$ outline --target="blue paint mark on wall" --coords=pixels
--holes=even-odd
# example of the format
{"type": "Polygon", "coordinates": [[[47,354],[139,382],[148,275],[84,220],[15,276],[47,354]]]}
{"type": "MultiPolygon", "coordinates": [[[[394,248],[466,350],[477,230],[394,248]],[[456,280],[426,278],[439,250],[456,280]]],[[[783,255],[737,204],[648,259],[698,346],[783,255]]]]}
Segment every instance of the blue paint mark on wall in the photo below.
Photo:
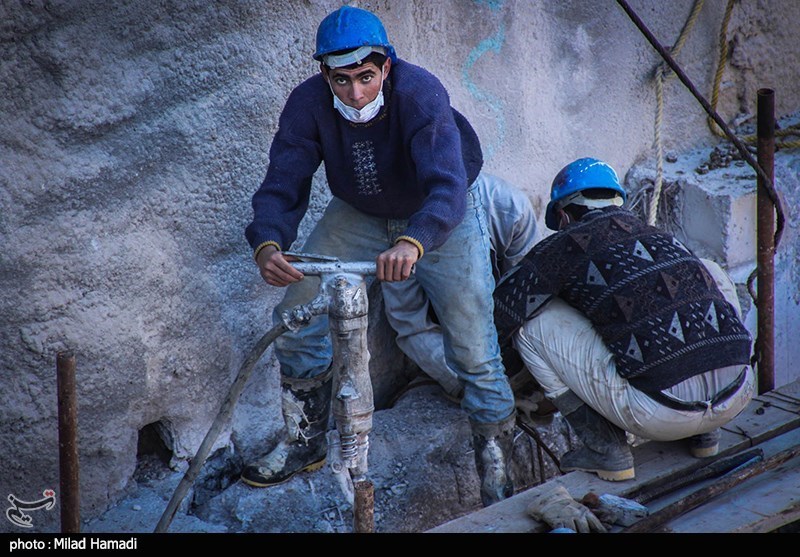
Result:
{"type": "Polygon", "coordinates": [[[497,11],[501,7],[505,0],[475,0],[476,4],[480,5],[484,5],[488,7],[493,11],[497,11]]]}
{"type": "MultiPolygon", "coordinates": [[[[471,72],[478,60],[485,54],[489,52],[499,53],[505,41],[505,26],[504,22],[499,22],[497,33],[481,41],[468,55],[462,69],[462,82],[471,95],[487,106],[494,116],[497,132],[494,140],[484,147],[484,160],[490,160],[499,146],[505,141],[505,120],[502,102],[494,95],[479,88],[472,79],[471,72]]],[[[493,13],[498,13],[505,0],[475,0],[476,5],[488,7],[493,13]]]]}

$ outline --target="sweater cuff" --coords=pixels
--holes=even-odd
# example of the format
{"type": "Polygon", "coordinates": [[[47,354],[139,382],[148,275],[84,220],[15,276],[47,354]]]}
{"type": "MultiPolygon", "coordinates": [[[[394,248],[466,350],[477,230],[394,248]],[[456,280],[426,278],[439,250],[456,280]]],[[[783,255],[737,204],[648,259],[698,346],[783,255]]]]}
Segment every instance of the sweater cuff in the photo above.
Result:
{"type": "Polygon", "coordinates": [[[424,253],[424,249],[422,244],[416,239],[409,236],[401,235],[395,240],[395,244],[402,240],[409,242],[416,246],[419,252],[419,259],[423,258],[424,253]]]}
{"type": "Polygon", "coordinates": [[[270,245],[275,246],[278,251],[282,251],[280,246],[277,242],[273,241],[265,241],[260,244],[255,248],[253,256],[256,261],[259,254],[262,249],[270,245]]]}

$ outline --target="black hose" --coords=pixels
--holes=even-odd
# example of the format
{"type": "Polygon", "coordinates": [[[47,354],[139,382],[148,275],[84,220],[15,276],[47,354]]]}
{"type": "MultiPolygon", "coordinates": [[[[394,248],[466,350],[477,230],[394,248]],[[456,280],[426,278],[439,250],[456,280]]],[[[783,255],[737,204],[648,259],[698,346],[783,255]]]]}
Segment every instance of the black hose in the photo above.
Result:
{"type": "Polygon", "coordinates": [[[174,493],[168,505],[153,533],[161,533],[166,532],[179,506],[196,479],[212,447],[223,428],[228,421],[239,398],[257,362],[272,342],[290,328],[282,322],[274,327],[260,338],[243,363],[237,376],[221,406],[218,414],[200,446],[188,469],[174,493]]]}

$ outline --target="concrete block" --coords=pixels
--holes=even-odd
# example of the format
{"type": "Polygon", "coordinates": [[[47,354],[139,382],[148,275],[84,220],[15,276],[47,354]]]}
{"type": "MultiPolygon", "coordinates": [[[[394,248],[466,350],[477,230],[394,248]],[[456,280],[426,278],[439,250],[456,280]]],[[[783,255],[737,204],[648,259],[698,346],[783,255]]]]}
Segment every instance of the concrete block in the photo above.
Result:
{"type": "Polygon", "coordinates": [[[716,176],[703,179],[687,181],[682,193],[684,241],[698,254],[718,262],[727,268],[733,268],[753,261],[756,254],[756,205],[755,182],[736,181],[727,174],[723,177],[716,176]]]}
{"type": "MultiPolygon", "coordinates": [[[[697,150],[673,157],[664,166],[661,204],[669,205],[666,212],[662,206],[659,215],[670,214],[669,222],[660,221],[656,224],[670,231],[698,256],[712,259],[727,269],[732,269],[755,261],[756,251],[756,173],[742,161],[732,158],[730,153],[719,151],[697,150]]],[[[653,185],[656,179],[655,167],[644,168],[636,167],[629,172],[627,179],[628,186],[633,192],[653,185]]]]}

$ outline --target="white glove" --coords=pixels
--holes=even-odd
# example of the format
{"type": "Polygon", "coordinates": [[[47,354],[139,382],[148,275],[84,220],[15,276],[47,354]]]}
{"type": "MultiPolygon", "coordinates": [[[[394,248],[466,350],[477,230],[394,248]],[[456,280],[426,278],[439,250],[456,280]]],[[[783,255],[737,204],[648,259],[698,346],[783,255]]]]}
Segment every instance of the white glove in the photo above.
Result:
{"type": "Polygon", "coordinates": [[[552,528],[568,528],[580,533],[603,532],[607,531],[598,518],[586,507],[572,498],[566,488],[555,483],[553,486],[536,494],[527,509],[528,514],[536,520],[546,523],[552,528]]]}

